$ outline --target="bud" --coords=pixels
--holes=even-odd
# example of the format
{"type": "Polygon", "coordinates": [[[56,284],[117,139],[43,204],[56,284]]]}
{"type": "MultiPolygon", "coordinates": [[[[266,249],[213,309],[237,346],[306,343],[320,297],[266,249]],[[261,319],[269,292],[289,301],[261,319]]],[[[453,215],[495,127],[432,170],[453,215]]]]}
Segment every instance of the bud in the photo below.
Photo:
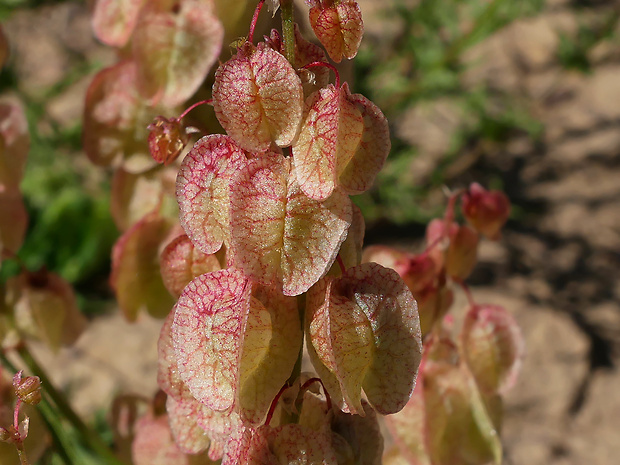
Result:
{"type": "Polygon", "coordinates": [[[510,203],[507,197],[503,192],[495,190],[491,191],[487,191],[479,183],[473,183],[462,197],[462,210],[464,215],[467,220],[476,230],[490,239],[495,240],[500,237],[500,230],[507,220],[510,212],[510,203]]]}
{"type": "Polygon", "coordinates": [[[189,136],[179,120],[175,118],[168,119],[162,116],[157,116],[153,122],[148,127],[150,132],[148,137],[149,151],[153,159],[159,163],[170,164],[176,159],[187,144],[189,140],[189,136]]]}
{"type": "Polygon", "coordinates": [[[13,378],[13,385],[16,396],[22,401],[30,405],[37,405],[41,400],[41,391],[40,393],[41,383],[39,377],[33,376],[29,376],[22,378],[23,371],[19,371],[13,378]]]}

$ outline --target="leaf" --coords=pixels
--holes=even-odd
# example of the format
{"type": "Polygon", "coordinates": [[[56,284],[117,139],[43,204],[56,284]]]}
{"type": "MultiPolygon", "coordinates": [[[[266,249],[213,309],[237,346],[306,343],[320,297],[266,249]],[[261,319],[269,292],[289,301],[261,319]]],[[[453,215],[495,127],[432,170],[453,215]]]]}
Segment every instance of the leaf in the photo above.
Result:
{"type": "Polygon", "coordinates": [[[223,128],[243,149],[253,152],[263,152],[269,149],[273,143],[280,147],[290,146],[297,134],[302,115],[303,103],[303,92],[301,80],[284,56],[264,44],[260,44],[256,49],[250,42],[241,47],[236,55],[217,69],[213,89],[213,104],[216,115],[223,128]]]}
{"type": "Polygon", "coordinates": [[[207,75],[219,55],[222,45],[224,31],[221,23],[215,14],[212,2],[196,0],[182,0],[175,2],[155,0],[148,3],[141,13],[134,32],[133,45],[133,55],[137,63],[138,71],[138,86],[143,96],[170,108],[182,103],[194,94],[207,75]]]}
{"type": "Polygon", "coordinates": [[[461,334],[461,343],[464,357],[482,392],[486,394],[505,393],[515,384],[525,352],[525,347],[522,334],[514,318],[503,307],[492,305],[475,305],[466,315],[461,334]]]}
{"type": "Polygon", "coordinates": [[[208,449],[211,441],[205,430],[200,427],[197,421],[199,414],[197,411],[202,408],[202,404],[196,401],[192,403],[184,402],[180,402],[169,396],[166,401],[166,410],[168,414],[170,428],[176,444],[183,453],[188,454],[198,454],[208,449]]]}
{"type": "Polygon", "coordinates": [[[117,167],[122,166],[127,172],[140,173],[156,166],[156,161],[151,158],[147,144],[148,132],[147,127],[157,115],[171,111],[161,107],[149,107],[139,94],[137,88],[137,68],[133,61],[126,60],[99,72],[93,79],[86,93],[84,115],[83,146],[88,157],[96,165],[117,167]]]}
{"type": "Polygon", "coordinates": [[[287,297],[271,289],[260,287],[255,293],[252,299],[244,338],[240,368],[240,383],[239,402],[242,419],[256,425],[263,422],[273,399],[292,373],[300,351],[303,336],[301,331],[296,298],[287,297]]]}
{"type": "Polygon", "coordinates": [[[363,412],[361,404],[361,389],[363,388],[370,403],[379,413],[386,414],[397,412],[407,403],[413,389],[422,351],[419,322],[415,301],[407,287],[395,271],[373,263],[367,263],[347,270],[341,278],[326,278],[313,287],[307,296],[306,325],[308,339],[320,361],[337,378],[344,400],[344,406],[351,414],[363,412]]]}
{"type": "Polygon", "coordinates": [[[110,278],[110,282],[114,290],[120,307],[128,321],[135,321],[140,311],[144,310],[153,316],[162,318],[168,314],[175,302],[164,286],[159,270],[159,247],[165,242],[172,227],[172,223],[155,212],[146,216],[123,234],[114,245],[112,252],[112,270],[110,278]]]}
{"type": "Polygon", "coordinates": [[[338,177],[355,154],[362,138],[364,123],[362,116],[356,105],[348,100],[349,94],[348,83],[339,88],[329,85],[311,96],[306,103],[306,110],[299,135],[292,150],[295,163],[295,176],[305,194],[314,199],[323,200],[330,196],[338,184],[338,177]]]}
{"type": "Polygon", "coordinates": [[[231,178],[247,164],[246,155],[231,137],[220,135],[210,135],[199,140],[183,160],[177,179],[177,198],[180,210],[180,223],[196,247],[204,253],[211,254],[218,251],[223,243],[228,245],[230,232],[229,210],[231,190],[231,178]]]}
{"type": "Polygon", "coordinates": [[[248,276],[267,286],[276,286],[286,295],[299,295],[306,291],[327,272],[336,257],[339,247],[344,240],[351,221],[351,202],[342,191],[337,191],[323,203],[310,199],[300,189],[291,172],[290,160],[275,154],[252,160],[237,175],[231,191],[231,246],[234,264],[248,276]]]}
{"type": "Polygon", "coordinates": [[[158,342],[158,384],[169,396],[166,406],[172,427],[173,434],[184,433],[189,443],[181,446],[188,448],[205,444],[200,431],[204,431],[210,439],[209,456],[212,460],[220,459],[229,436],[235,429],[239,420],[238,416],[234,412],[228,413],[216,412],[194,398],[180,376],[177,360],[172,341],[172,328],[175,310],[174,309],[164,321],[158,342]]]}
{"type": "Polygon", "coordinates": [[[363,24],[361,10],[356,1],[350,0],[343,0],[324,7],[320,6],[320,3],[312,7],[309,12],[310,24],[320,42],[324,46],[332,60],[338,63],[344,58],[351,59],[355,57],[362,39],[364,29],[363,24]]]}
{"type": "MultiPolygon", "coordinates": [[[[365,232],[365,223],[363,215],[359,207],[352,203],[352,222],[349,228],[346,239],[340,247],[339,254],[346,269],[354,267],[361,263],[363,243],[365,232]]],[[[340,267],[340,263],[335,262],[328,273],[331,276],[340,276],[343,272],[340,267]]]]}
{"type": "Polygon", "coordinates": [[[169,199],[174,197],[175,190],[176,168],[156,167],[155,169],[139,174],[130,173],[121,168],[116,169],[113,175],[112,182],[110,207],[112,216],[116,225],[121,231],[125,231],[165,202],[170,203],[169,199]]]}
{"type": "Polygon", "coordinates": [[[215,254],[205,254],[197,249],[186,235],[181,235],[168,244],[162,253],[160,259],[160,271],[164,284],[170,293],[177,298],[180,295],[187,284],[200,275],[225,268],[226,262],[225,249],[223,248],[215,254]]]}
{"type": "Polygon", "coordinates": [[[431,363],[425,365],[424,388],[426,419],[426,435],[429,455],[433,464],[442,465],[474,465],[492,462],[500,465],[502,456],[500,440],[486,409],[474,380],[462,367],[444,363],[431,363]]]}
{"type": "Polygon", "coordinates": [[[353,157],[344,167],[338,170],[340,185],[351,195],[361,194],[371,188],[376,176],[382,168],[391,149],[391,145],[388,122],[386,118],[377,106],[361,94],[350,94],[348,85],[345,89],[348,101],[354,104],[361,114],[364,126],[361,140],[353,157]]]}
{"type": "Polygon", "coordinates": [[[237,399],[241,353],[247,318],[250,310],[250,284],[240,271],[231,268],[198,276],[185,289],[178,300],[172,330],[172,337],[179,370],[179,375],[195,398],[213,410],[229,412],[234,408],[237,399]]]}
{"type": "Polygon", "coordinates": [[[64,279],[44,269],[37,272],[24,272],[7,282],[7,297],[14,310],[15,323],[20,332],[26,336],[34,338],[43,342],[55,352],[62,346],[72,345],[86,327],[86,320],[79,310],[73,289],[64,279]]]}
{"type": "Polygon", "coordinates": [[[145,0],[97,0],[93,13],[92,20],[92,26],[95,34],[100,41],[110,46],[120,48],[125,46],[130,38],[145,0]]]}

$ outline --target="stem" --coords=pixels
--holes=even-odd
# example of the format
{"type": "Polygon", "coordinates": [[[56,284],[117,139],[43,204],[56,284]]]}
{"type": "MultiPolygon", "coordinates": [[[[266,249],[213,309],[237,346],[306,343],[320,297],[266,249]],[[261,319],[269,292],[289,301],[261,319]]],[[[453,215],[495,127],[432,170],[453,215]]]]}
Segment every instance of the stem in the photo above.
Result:
{"type": "Polygon", "coordinates": [[[282,35],[284,54],[287,59],[292,66],[295,67],[295,45],[294,22],[293,0],[281,0],[280,3],[281,18],[282,24],[282,35]]]}
{"type": "Polygon", "coordinates": [[[476,306],[475,301],[471,292],[468,285],[462,280],[458,279],[453,279],[462,289],[466,295],[469,304],[472,308],[476,306]]]}
{"type": "Polygon", "coordinates": [[[274,413],[280,398],[286,389],[288,389],[290,386],[287,381],[281,388],[277,394],[272,402],[265,421],[265,425],[269,425],[274,413]]]}
{"type": "Polygon", "coordinates": [[[253,18],[252,19],[248,36],[248,42],[252,43],[256,25],[257,23],[258,17],[262,8],[264,4],[265,0],[260,0],[254,12],[253,18]]]}
{"type": "Polygon", "coordinates": [[[42,384],[45,386],[45,391],[49,396],[63,416],[71,423],[87,445],[110,465],[122,465],[122,463],[113,453],[96,433],[91,430],[74,411],[65,398],[54,386],[44,370],[33,357],[25,345],[21,345],[17,350],[19,355],[32,372],[41,379],[42,384]]]}
{"type": "Polygon", "coordinates": [[[346,270],[346,267],[340,254],[338,252],[336,259],[339,265],[342,274],[345,274],[346,270]]]}
{"type": "Polygon", "coordinates": [[[20,460],[20,465],[29,465],[29,463],[24,449],[22,448],[17,448],[18,455],[20,460]]]}
{"type": "Polygon", "coordinates": [[[197,102],[193,104],[182,113],[177,119],[179,121],[183,119],[187,114],[195,108],[201,105],[206,104],[212,104],[213,100],[211,99],[207,99],[209,100],[204,100],[197,102]]]}
{"type": "Polygon", "coordinates": [[[335,75],[335,85],[338,89],[340,86],[340,78],[339,73],[336,67],[333,65],[329,63],[323,62],[312,62],[302,67],[302,69],[306,69],[307,68],[321,66],[326,67],[333,71],[335,75]]]}

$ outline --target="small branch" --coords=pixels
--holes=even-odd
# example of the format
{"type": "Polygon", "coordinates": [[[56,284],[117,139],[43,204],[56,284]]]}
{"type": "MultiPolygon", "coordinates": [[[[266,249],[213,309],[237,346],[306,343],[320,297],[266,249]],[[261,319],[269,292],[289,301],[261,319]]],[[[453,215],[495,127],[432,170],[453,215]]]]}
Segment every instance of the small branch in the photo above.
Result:
{"type": "Polygon", "coordinates": [[[213,101],[212,99],[207,99],[209,100],[204,100],[197,102],[193,104],[182,113],[176,120],[180,121],[191,111],[195,108],[199,106],[204,104],[208,104],[211,105],[213,101]]]}
{"type": "Polygon", "coordinates": [[[347,269],[341,256],[340,253],[338,253],[336,259],[340,268],[342,274],[345,274],[346,270],[347,269]]]}
{"type": "Polygon", "coordinates": [[[269,425],[274,413],[277,406],[279,400],[282,395],[290,386],[287,381],[281,388],[274,398],[270,406],[270,408],[267,414],[265,422],[265,425],[269,425]]]}
{"type": "Polygon", "coordinates": [[[255,30],[259,14],[265,2],[265,0],[260,0],[254,12],[248,36],[248,42],[252,43],[255,30]]]}

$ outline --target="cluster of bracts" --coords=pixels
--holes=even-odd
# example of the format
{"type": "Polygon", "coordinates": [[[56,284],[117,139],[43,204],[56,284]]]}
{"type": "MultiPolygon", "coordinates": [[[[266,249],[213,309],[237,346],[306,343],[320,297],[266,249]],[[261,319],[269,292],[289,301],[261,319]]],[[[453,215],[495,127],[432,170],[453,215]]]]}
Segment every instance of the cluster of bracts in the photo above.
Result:
{"type": "MultiPolygon", "coordinates": [[[[133,465],[209,463],[220,460],[224,464],[359,464],[402,463],[444,465],[500,463],[501,395],[514,383],[523,350],[519,330],[509,313],[497,306],[476,304],[463,283],[475,265],[479,233],[496,240],[510,210],[505,195],[475,185],[451,195],[445,216],[428,225],[426,250],[417,255],[377,246],[362,251],[365,225],[360,211],[348,197],[368,191],[390,152],[389,124],[379,108],[362,95],[352,93],[331,63],[355,57],[364,32],[360,7],[354,0],[310,0],[309,21],[323,48],[304,39],[298,26],[284,20],[282,32],[275,30],[255,45],[254,30],[263,0],[258,3],[247,38],[236,40],[236,54],[216,68],[209,104],[225,133],[202,136],[185,155],[193,133],[205,131],[183,122],[192,106],[178,117],[178,107],[198,91],[220,52],[226,33],[244,18],[245,1],[238,8],[217,0],[98,0],[93,25],[99,40],[118,48],[120,63],[97,74],[87,93],[83,144],[94,163],[115,168],[111,209],[122,234],[114,249],[111,281],[121,308],[130,321],[143,309],[165,319],[159,341],[159,386],[163,391],[135,424],[116,424],[119,441],[130,441],[133,465]],[[457,339],[453,338],[450,310],[454,285],[463,287],[471,301],[457,339]],[[385,416],[395,444],[385,454],[378,413],[385,416]],[[455,210],[459,198],[467,225],[457,224],[455,210]]],[[[270,0],[271,10],[291,14],[292,2],[270,0]]],[[[133,409],[134,399],[120,399],[116,410],[133,409]]]]}

